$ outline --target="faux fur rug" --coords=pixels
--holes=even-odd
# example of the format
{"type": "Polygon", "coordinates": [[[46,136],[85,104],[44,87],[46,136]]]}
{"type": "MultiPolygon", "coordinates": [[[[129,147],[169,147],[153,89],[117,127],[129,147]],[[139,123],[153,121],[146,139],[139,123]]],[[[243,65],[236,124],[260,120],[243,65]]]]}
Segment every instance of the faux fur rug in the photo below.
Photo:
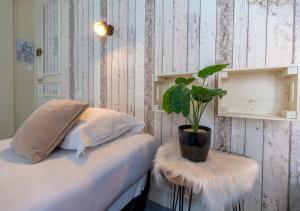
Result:
{"type": "Polygon", "coordinates": [[[258,175],[259,167],[256,161],[248,158],[228,153],[210,150],[207,162],[197,163],[191,162],[181,157],[179,146],[178,144],[168,143],[160,147],[156,155],[154,169],[153,173],[158,183],[161,183],[165,178],[162,172],[168,172],[168,175],[172,177],[178,177],[183,183],[193,187],[194,193],[201,193],[202,200],[211,210],[224,210],[225,205],[230,205],[237,200],[247,192],[251,191],[251,190],[258,175]]]}

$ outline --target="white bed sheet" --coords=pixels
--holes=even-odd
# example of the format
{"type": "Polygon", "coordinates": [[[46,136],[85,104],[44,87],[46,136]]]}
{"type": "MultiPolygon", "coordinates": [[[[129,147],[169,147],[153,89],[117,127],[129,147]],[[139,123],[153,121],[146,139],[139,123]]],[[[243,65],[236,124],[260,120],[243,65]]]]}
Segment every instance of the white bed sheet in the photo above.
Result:
{"type": "Polygon", "coordinates": [[[146,134],[140,134],[122,139],[107,146],[101,147],[89,152],[86,161],[79,164],[74,152],[63,150],[58,150],[46,160],[40,163],[33,165],[29,163],[10,149],[9,144],[10,140],[0,141],[0,211],[66,211],[70,210],[75,211],[98,211],[105,210],[111,206],[123,193],[142,178],[151,166],[158,144],[154,137],[146,134]]]}
{"type": "Polygon", "coordinates": [[[123,208],[134,198],[140,195],[142,191],[143,191],[146,184],[147,177],[148,175],[146,174],[136,183],[132,186],[115,201],[113,203],[107,210],[108,211],[119,211],[123,208]]]}

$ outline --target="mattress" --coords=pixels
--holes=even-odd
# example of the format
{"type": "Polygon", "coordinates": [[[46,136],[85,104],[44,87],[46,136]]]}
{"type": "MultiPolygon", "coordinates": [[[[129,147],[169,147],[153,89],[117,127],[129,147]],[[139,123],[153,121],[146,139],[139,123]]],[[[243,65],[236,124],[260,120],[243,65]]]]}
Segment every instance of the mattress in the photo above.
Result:
{"type": "Polygon", "coordinates": [[[78,160],[74,152],[60,149],[55,152],[46,160],[37,164],[31,164],[9,148],[9,140],[0,141],[0,210],[19,211],[65,211],[69,210],[76,211],[92,211],[105,210],[112,206],[117,199],[144,176],[151,167],[158,145],[154,137],[146,134],[140,134],[124,138],[105,146],[99,147],[88,152],[85,160],[78,160]]]}

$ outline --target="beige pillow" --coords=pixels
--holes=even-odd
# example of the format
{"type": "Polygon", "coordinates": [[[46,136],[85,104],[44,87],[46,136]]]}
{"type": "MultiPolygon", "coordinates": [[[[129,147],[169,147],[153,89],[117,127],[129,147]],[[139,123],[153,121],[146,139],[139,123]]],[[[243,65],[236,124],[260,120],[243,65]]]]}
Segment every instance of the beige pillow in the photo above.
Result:
{"type": "Polygon", "coordinates": [[[81,113],[87,108],[88,108],[88,104],[76,101],[70,100],[52,100],[43,105],[32,114],[19,129],[15,135],[11,143],[11,147],[19,154],[32,161],[32,163],[37,163],[43,160],[48,157],[53,150],[61,143],[66,135],[78,121],[81,113]]]}

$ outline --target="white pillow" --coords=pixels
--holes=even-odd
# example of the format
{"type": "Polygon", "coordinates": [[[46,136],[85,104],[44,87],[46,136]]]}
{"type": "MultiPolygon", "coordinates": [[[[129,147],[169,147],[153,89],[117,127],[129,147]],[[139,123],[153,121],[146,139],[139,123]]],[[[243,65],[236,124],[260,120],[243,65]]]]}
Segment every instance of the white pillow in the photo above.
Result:
{"type": "Polygon", "coordinates": [[[139,133],[143,130],[144,126],[144,122],[137,119],[128,115],[107,109],[93,108],[89,108],[83,112],[80,118],[79,122],[70,132],[65,138],[65,139],[61,145],[61,148],[71,150],[77,150],[77,156],[84,155],[85,148],[91,148],[110,141],[117,138],[130,136],[139,133]]]}

